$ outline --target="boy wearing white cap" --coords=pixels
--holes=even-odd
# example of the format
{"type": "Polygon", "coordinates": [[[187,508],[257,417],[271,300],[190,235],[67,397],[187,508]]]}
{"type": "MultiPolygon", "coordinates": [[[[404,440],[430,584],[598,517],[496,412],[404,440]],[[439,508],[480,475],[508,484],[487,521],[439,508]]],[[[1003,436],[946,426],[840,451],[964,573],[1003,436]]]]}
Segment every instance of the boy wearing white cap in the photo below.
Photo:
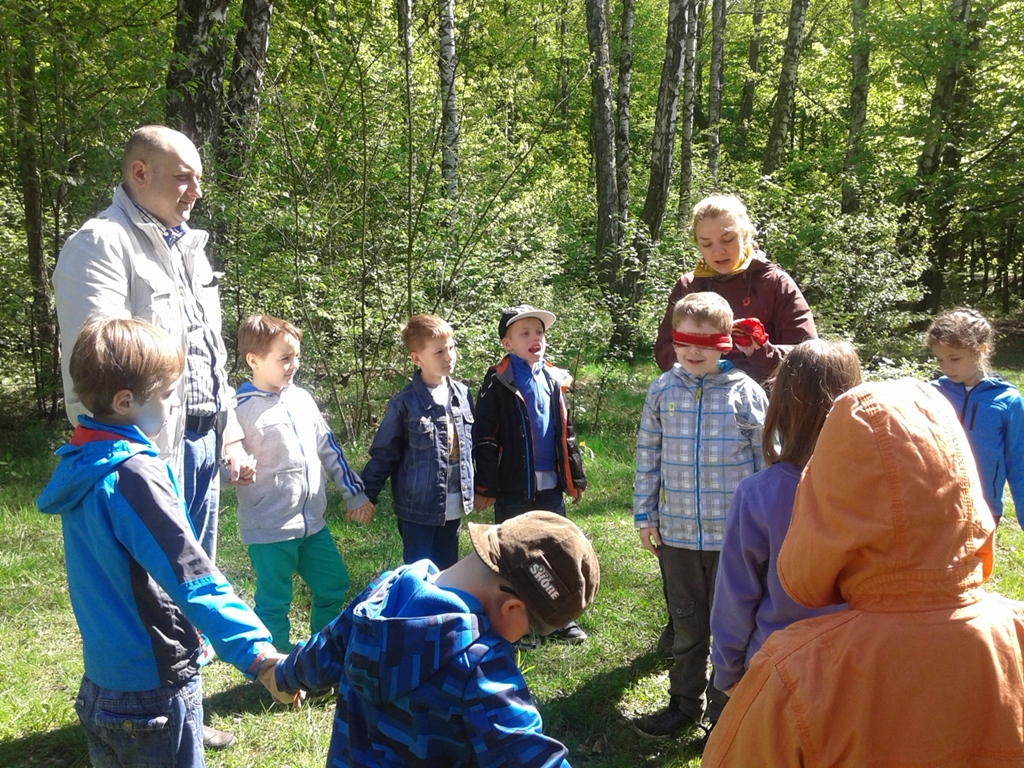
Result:
{"type": "MultiPolygon", "coordinates": [[[[564,393],[573,380],[568,372],[545,362],[546,331],[556,320],[554,313],[523,304],[502,311],[498,327],[498,336],[507,355],[487,371],[478,397],[473,432],[473,454],[476,466],[475,481],[475,509],[482,510],[494,504],[495,523],[500,523],[529,510],[541,509],[565,515],[564,493],[578,503],[586,486],[581,457],[564,393]]],[[[588,636],[573,622],[556,634],[555,638],[571,643],[582,643],[588,636]]]]}

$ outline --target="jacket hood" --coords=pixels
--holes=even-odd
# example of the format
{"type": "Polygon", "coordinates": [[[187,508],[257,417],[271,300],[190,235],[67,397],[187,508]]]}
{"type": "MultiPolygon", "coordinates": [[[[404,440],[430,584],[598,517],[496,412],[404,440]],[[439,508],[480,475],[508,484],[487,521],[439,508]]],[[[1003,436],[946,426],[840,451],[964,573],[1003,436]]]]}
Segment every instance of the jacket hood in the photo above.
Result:
{"type": "Polygon", "coordinates": [[[80,425],[73,434],[71,442],[54,452],[61,459],[50,480],[37,501],[38,510],[46,514],[60,514],[75,509],[103,478],[117,470],[119,466],[134,455],[144,453],[155,457],[159,455],[155,445],[135,426],[120,426],[101,424],[86,416],[80,416],[80,425]]]}
{"type": "Polygon", "coordinates": [[[847,602],[851,608],[873,611],[935,610],[966,605],[979,599],[975,592],[992,571],[994,523],[984,499],[977,470],[964,433],[949,402],[932,386],[910,379],[861,385],[835,400],[798,487],[790,526],[779,556],[778,571],[783,588],[798,602],[812,609],[847,602]]]}
{"type": "Polygon", "coordinates": [[[284,389],[279,392],[269,392],[259,389],[253,385],[251,381],[245,381],[240,385],[236,391],[236,398],[240,401],[243,397],[276,398],[280,396],[284,389]]]}
{"type": "Polygon", "coordinates": [[[438,574],[437,568],[426,560],[389,573],[353,610],[351,636],[347,644],[344,663],[347,678],[359,697],[375,705],[402,698],[447,665],[457,655],[469,648],[488,629],[479,604],[474,614],[469,608],[477,601],[467,594],[440,589],[432,583],[438,574]]]}

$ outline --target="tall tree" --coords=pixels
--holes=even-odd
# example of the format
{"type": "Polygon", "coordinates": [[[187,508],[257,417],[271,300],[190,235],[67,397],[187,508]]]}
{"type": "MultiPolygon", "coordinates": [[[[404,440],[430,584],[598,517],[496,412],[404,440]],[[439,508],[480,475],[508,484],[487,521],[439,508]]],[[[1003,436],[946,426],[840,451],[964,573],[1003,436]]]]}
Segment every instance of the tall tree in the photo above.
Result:
{"type": "Polygon", "coordinates": [[[717,186],[720,148],[720,127],[722,91],[724,83],[724,41],[726,22],[726,0],[712,0],[712,46],[709,69],[708,112],[708,168],[712,186],[717,186]]]}
{"type": "Polygon", "coordinates": [[[917,159],[917,184],[907,195],[905,201],[907,206],[900,235],[900,248],[903,253],[915,247],[919,230],[917,204],[923,204],[930,226],[930,264],[923,277],[924,291],[920,307],[934,311],[938,309],[944,285],[943,273],[947,262],[950,243],[949,219],[955,197],[946,186],[956,184],[955,173],[959,168],[962,152],[959,143],[962,120],[969,98],[970,48],[979,45],[976,35],[978,20],[972,24],[971,0],[950,0],[948,14],[949,26],[943,45],[943,62],[936,76],[922,149],[917,159]],[[942,175],[943,166],[953,173],[942,175]]]}
{"type": "Polygon", "coordinates": [[[228,0],[178,0],[174,47],[174,53],[167,77],[167,93],[166,116],[168,124],[189,136],[197,146],[215,143],[221,126],[226,56],[225,23],[228,0]]]}
{"type": "Polygon", "coordinates": [[[866,171],[863,160],[863,134],[866,121],[869,87],[869,68],[870,38],[864,31],[865,15],[870,0],[851,0],[853,44],[851,50],[851,84],[849,106],[849,128],[846,153],[844,160],[841,211],[845,214],[853,214],[860,208],[860,197],[861,179],[866,171]]]}
{"type": "Polygon", "coordinates": [[[803,45],[805,21],[809,0],[792,0],[790,11],[787,37],[780,74],[772,122],[765,151],[762,169],[763,175],[770,175],[780,167],[792,114],[796,89],[798,68],[803,45]]]}
{"type": "Polygon", "coordinates": [[[221,159],[228,167],[228,172],[238,173],[245,164],[249,145],[250,133],[259,119],[260,99],[267,54],[273,6],[273,0],[242,0],[242,25],[236,36],[225,109],[223,134],[218,143],[218,152],[221,159]]]}
{"type": "Polygon", "coordinates": [[[616,104],[616,167],[619,215],[622,222],[629,220],[630,146],[630,99],[634,14],[635,0],[623,0],[622,21],[620,37],[619,65],[616,104]]]}
{"type": "Polygon", "coordinates": [[[744,82],[740,106],[736,119],[737,127],[737,142],[739,149],[745,147],[749,122],[753,113],[754,102],[759,64],[761,41],[761,27],[764,16],[764,10],[760,0],[754,0],[752,15],[752,30],[748,46],[748,54],[747,61],[748,75],[744,82]]]}
{"type": "Polygon", "coordinates": [[[646,199],[640,217],[647,226],[648,244],[658,240],[666,209],[671,178],[674,140],[680,89],[680,82],[684,66],[687,23],[687,0],[669,0],[665,53],[662,70],[655,116],[655,125],[652,139],[651,170],[646,199]]]}
{"type": "Polygon", "coordinates": [[[32,287],[31,319],[33,366],[37,410],[42,416],[48,413],[47,402],[55,399],[58,386],[55,381],[56,351],[52,298],[43,234],[43,194],[38,155],[39,127],[37,123],[36,100],[37,39],[40,12],[34,3],[22,3],[19,10],[20,33],[17,52],[17,127],[15,135],[18,158],[18,180],[21,186],[27,238],[29,275],[32,287]]]}
{"type": "Polygon", "coordinates": [[[412,26],[413,16],[413,0],[397,0],[397,28],[404,75],[404,118],[406,133],[406,176],[405,199],[406,237],[405,249],[406,263],[406,313],[411,316],[414,310],[413,293],[413,268],[415,235],[414,228],[415,217],[413,203],[413,197],[415,162],[414,111],[413,36],[412,26]]]}
{"type": "Polygon", "coordinates": [[[697,28],[701,2],[697,0],[684,0],[683,9],[685,20],[683,46],[683,76],[682,95],[683,107],[679,122],[680,144],[680,165],[677,213],[677,229],[685,230],[690,214],[690,202],[693,173],[693,135],[695,120],[696,86],[697,80],[696,76],[697,28]]]}
{"type": "Polygon", "coordinates": [[[438,61],[440,81],[441,111],[441,167],[445,198],[455,200],[458,196],[459,121],[455,75],[456,71],[455,26],[454,19],[453,0],[438,0],[440,53],[438,61]]]}
{"type": "Polygon", "coordinates": [[[627,313],[630,290],[624,283],[623,225],[619,217],[619,210],[615,146],[615,127],[608,44],[608,25],[605,3],[601,0],[585,0],[589,50],[591,54],[591,132],[596,175],[597,211],[597,232],[595,248],[599,279],[613,325],[611,344],[613,349],[623,352],[631,349],[634,328],[627,313]]]}

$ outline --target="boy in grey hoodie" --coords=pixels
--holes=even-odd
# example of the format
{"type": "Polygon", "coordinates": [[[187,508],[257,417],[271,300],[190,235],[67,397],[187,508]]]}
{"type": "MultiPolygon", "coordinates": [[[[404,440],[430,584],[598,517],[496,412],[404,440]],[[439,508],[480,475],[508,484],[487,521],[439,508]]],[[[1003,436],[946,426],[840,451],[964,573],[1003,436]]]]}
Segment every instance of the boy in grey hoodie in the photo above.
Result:
{"type": "Polygon", "coordinates": [[[255,611],[269,629],[279,649],[291,649],[289,613],[292,597],[292,575],[297,572],[312,590],[311,630],[315,633],[333,620],[342,608],[349,583],[347,570],[325,521],[326,498],[324,472],[330,475],[346,497],[347,520],[368,523],[373,511],[359,476],[349,468],[342,450],[310,394],[292,383],[299,366],[301,331],[287,321],[267,315],[252,315],[243,321],[238,330],[238,351],[252,370],[252,383],[246,382],[238,389],[236,414],[245,431],[244,448],[256,458],[257,474],[254,484],[238,488],[238,524],[242,542],[246,545],[256,576],[255,611]]]}

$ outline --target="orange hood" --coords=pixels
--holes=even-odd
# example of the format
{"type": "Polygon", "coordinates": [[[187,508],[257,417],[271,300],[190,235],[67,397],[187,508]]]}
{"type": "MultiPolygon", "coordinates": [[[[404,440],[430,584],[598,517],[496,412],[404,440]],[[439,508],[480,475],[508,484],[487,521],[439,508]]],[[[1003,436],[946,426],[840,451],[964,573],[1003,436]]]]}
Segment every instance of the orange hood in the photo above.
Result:
{"type": "Polygon", "coordinates": [[[932,610],[969,604],[979,597],[973,593],[992,572],[994,521],[986,506],[974,460],[965,435],[949,402],[936,390],[916,380],[904,380],[864,384],[838,398],[828,416],[798,488],[789,531],[780,552],[778,567],[781,584],[796,601],[810,608],[847,602],[851,608],[872,611],[932,610]]]}

